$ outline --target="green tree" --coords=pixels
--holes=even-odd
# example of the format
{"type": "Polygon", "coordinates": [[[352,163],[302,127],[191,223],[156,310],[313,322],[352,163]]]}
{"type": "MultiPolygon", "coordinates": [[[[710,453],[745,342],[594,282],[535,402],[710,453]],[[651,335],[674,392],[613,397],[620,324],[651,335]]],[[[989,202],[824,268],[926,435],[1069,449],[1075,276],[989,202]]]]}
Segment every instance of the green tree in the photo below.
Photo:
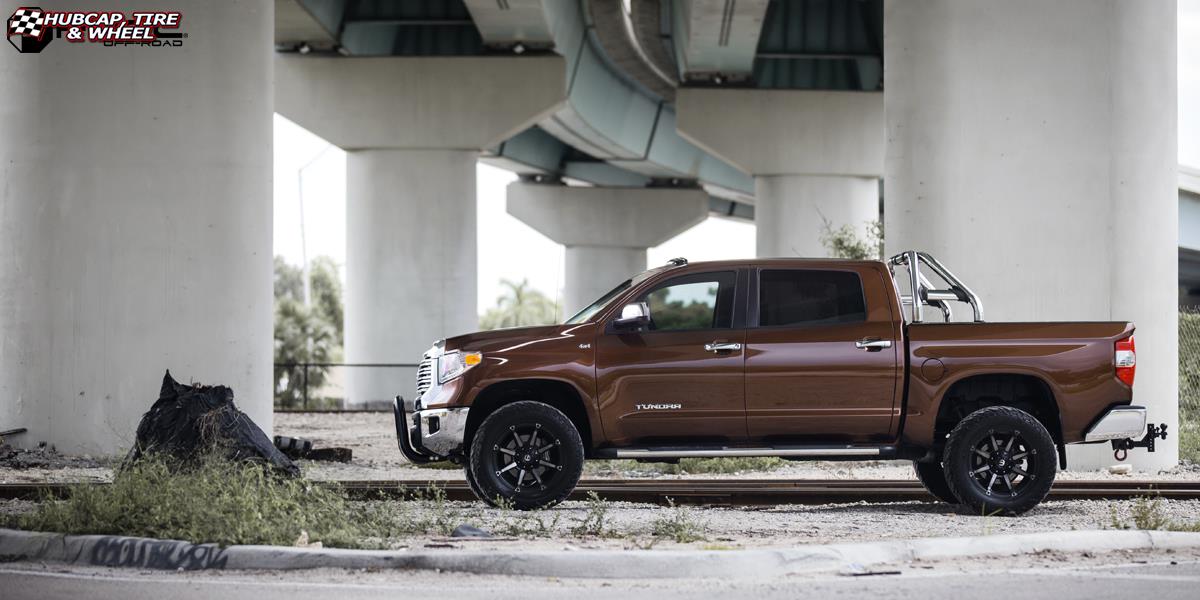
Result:
{"type": "Polygon", "coordinates": [[[506,279],[501,279],[501,285],[507,288],[504,294],[497,298],[497,306],[486,311],[480,318],[480,328],[486,330],[514,327],[555,324],[558,320],[557,308],[554,302],[541,292],[531,288],[527,280],[523,279],[519,284],[506,279]]]}
{"type": "MultiPolygon", "coordinates": [[[[310,263],[310,290],[312,301],[311,308],[304,304],[303,275],[301,267],[289,264],[281,256],[275,256],[274,287],[275,297],[274,362],[279,364],[328,363],[339,362],[342,358],[343,336],[343,314],[342,289],[337,264],[327,256],[318,257],[310,263]]],[[[303,401],[305,370],[297,368],[277,368],[274,375],[277,406],[285,408],[299,406],[303,401]]],[[[328,367],[309,367],[307,373],[309,393],[313,394],[328,381],[328,367]]]]}
{"type": "Polygon", "coordinates": [[[831,222],[822,215],[822,232],[819,240],[832,258],[863,259],[881,259],[884,251],[884,236],[882,222],[878,220],[866,222],[866,231],[864,237],[860,238],[857,232],[851,225],[847,224],[837,229],[833,229],[831,222]]]}

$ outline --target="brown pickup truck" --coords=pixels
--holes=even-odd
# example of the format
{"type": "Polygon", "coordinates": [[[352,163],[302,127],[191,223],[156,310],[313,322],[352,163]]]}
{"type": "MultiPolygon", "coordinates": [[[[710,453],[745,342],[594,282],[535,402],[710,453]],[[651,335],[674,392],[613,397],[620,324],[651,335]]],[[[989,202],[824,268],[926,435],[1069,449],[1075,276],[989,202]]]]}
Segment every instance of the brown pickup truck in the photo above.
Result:
{"type": "Polygon", "coordinates": [[[1059,466],[1065,467],[1065,444],[1110,441],[1116,453],[1152,445],[1165,431],[1146,422],[1146,409],[1131,405],[1135,364],[1133,324],[1124,322],[1036,323],[984,323],[981,300],[932,256],[908,251],[886,261],[763,259],[688,264],[683,258],[632,277],[562,324],[481,332],[440,340],[423,356],[412,406],[397,396],[394,407],[400,450],[413,462],[451,461],[464,465],[468,482],[480,499],[493,504],[502,498],[521,510],[551,506],[570,495],[588,458],[670,462],[685,457],[772,456],[795,460],[912,459],[918,477],[934,497],[985,513],[1018,514],[1038,504],[1049,491],[1059,466]],[[969,305],[974,322],[952,322],[952,302],[969,305]]]}

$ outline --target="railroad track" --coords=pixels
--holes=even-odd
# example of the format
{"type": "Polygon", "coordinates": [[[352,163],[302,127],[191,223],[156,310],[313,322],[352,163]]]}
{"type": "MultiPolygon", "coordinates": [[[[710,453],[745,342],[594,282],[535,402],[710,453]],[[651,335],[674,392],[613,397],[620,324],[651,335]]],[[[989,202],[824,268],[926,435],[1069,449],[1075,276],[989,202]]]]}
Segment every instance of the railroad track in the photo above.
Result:
{"type": "MultiPolygon", "coordinates": [[[[592,491],[604,500],[666,504],[668,500],[682,504],[736,505],[811,504],[847,503],[860,501],[876,503],[922,500],[933,500],[917,482],[910,480],[848,480],[700,479],[635,479],[631,480],[583,479],[572,495],[571,499],[585,499],[592,491]]],[[[1059,480],[1050,491],[1050,500],[1089,499],[1123,499],[1141,496],[1155,496],[1171,499],[1200,499],[1200,481],[1092,480],[1059,480]]],[[[360,499],[387,498],[406,498],[429,494],[433,488],[441,488],[448,500],[475,500],[473,495],[463,480],[434,480],[382,481],[330,481],[324,485],[339,485],[350,497],[360,499]]],[[[58,483],[42,484],[10,483],[0,485],[0,499],[34,499],[49,496],[64,497],[78,486],[107,485],[103,483],[58,483]]]]}

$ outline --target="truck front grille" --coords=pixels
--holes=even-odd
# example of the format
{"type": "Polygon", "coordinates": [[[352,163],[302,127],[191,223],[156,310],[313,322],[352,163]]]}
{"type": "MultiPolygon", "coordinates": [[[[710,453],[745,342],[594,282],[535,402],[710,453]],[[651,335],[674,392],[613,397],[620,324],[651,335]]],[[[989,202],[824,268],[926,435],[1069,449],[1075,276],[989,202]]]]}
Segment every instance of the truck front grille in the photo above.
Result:
{"type": "Polygon", "coordinates": [[[425,355],[418,367],[416,382],[416,389],[417,399],[420,399],[428,389],[432,386],[433,380],[433,358],[425,355]]]}

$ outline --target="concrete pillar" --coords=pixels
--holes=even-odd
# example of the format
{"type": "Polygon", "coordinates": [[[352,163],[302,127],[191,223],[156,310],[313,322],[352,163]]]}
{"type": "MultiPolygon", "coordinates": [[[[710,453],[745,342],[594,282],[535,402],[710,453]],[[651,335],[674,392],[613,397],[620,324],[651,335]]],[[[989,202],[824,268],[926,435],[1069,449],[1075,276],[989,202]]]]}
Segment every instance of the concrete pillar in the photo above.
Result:
{"type": "MultiPolygon", "coordinates": [[[[416,363],[435,340],[477,329],[476,213],[475,164],[478,151],[494,146],[535,123],[565,100],[565,69],[562,57],[395,57],[353,58],[280,55],[276,59],[276,111],[348,151],[345,358],[348,363],[393,364],[416,363]]],[[[351,368],[346,373],[347,402],[357,404],[387,402],[397,394],[414,397],[415,369],[351,368]]]]}
{"type": "Polygon", "coordinates": [[[703,221],[708,216],[708,199],[706,193],[699,189],[570,187],[562,185],[513,182],[507,188],[507,212],[566,248],[566,267],[563,314],[568,316],[587,306],[621,282],[646,268],[646,250],[670,239],[703,221]]]}
{"type": "MultiPolygon", "coordinates": [[[[1130,320],[1137,324],[1138,367],[1133,401],[1150,407],[1150,418],[1177,432],[1178,382],[1177,368],[1176,11],[1174,2],[1017,1],[1000,3],[983,0],[886,1],[885,7],[888,211],[886,227],[888,252],[915,247],[937,255],[984,299],[989,320],[1130,320]]],[[[1173,433],[1154,455],[1132,450],[1130,460],[1139,468],[1167,467],[1177,462],[1177,438],[1173,433]]],[[[1068,455],[1073,468],[1088,468],[1115,463],[1107,445],[1071,448],[1068,455]]]]}
{"type": "Polygon", "coordinates": [[[777,176],[756,176],[755,181],[755,210],[757,255],[761,257],[800,256],[822,257],[829,253],[821,241],[826,225],[835,230],[848,224],[864,239],[871,223],[879,219],[878,179],[864,177],[789,175],[777,176]]]}
{"type": "MultiPolygon", "coordinates": [[[[477,326],[475,151],[382,149],[352,151],[347,154],[347,223],[345,347],[347,362],[415,362],[435,339],[473,331],[477,326]]],[[[347,380],[347,397],[356,402],[386,401],[400,392],[409,395],[410,380],[399,380],[396,369],[355,369],[347,380]]]]}
{"type": "Polygon", "coordinates": [[[833,231],[849,224],[865,239],[868,223],[879,219],[878,180],[883,171],[884,135],[883,94],[870,92],[832,92],[777,90],[682,88],[677,94],[678,133],[713,154],[755,176],[755,219],[757,227],[757,254],[761,257],[790,256],[829,256],[820,240],[826,221],[833,231]]]}
{"type": "MultiPolygon", "coordinates": [[[[0,98],[0,356],[0,428],[27,427],[29,432],[5,440],[26,447],[44,441],[65,452],[115,454],[130,447],[138,420],[157,397],[163,372],[168,367],[179,380],[229,385],[239,406],[270,434],[272,423],[272,103],[273,5],[268,2],[220,2],[180,0],[169,7],[184,14],[181,30],[190,34],[180,48],[112,47],[55,39],[39,54],[0,51],[0,80],[9,82],[0,98]]],[[[94,3],[63,1],[47,7],[56,10],[96,9],[94,3]]],[[[125,11],[145,5],[115,0],[104,8],[125,11]]],[[[4,17],[18,4],[6,3],[4,17]]]]}

